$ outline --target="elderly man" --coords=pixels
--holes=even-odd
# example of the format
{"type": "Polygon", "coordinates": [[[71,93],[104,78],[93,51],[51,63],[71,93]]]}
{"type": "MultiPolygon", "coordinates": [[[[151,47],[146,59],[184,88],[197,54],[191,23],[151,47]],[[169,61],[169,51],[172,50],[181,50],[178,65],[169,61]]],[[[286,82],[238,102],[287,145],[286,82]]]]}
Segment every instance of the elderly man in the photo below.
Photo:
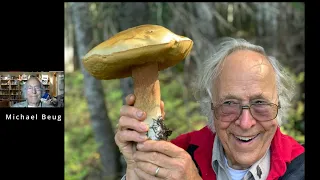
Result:
{"type": "Polygon", "coordinates": [[[208,125],[200,130],[182,134],[170,142],[147,140],[145,133],[148,129],[143,122],[146,117],[145,113],[130,105],[134,105],[134,95],[128,96],[127,105],[122,107],[117,132],[115,136],[115,140],[127,163],[126,175],[122,178],[131,180],[140,179],[174,179],[195,180],[199,179],[210,180],[245,180],[304,179],[304,147],[297,142],[291,137],[283,134],[280,130],[281,123],[285,116],[294,93],[293,83],[275,58],[267,56],[263,48],[240,39],[230,39],[223,42],[211,59],[207,60],[197,82],[199,94],[205,94],[200,100],[203,110],[208,117],[208,125]],[[137,142],[137,151],[133,150],[133,142],[137,142]]]}
{"type": "Polygon", "coordinates": [[[37,107],[54,107],[54,106],[44,103],[41,102],[41,97],[44,95],[45,91],[44,87],[37,77],[30,77],[27,81],[23,86],[22,91],[22,97],[26,99],[27,100],[19,103],[17,103],[10,107],[24,107],[28,108],[37,107]]]}

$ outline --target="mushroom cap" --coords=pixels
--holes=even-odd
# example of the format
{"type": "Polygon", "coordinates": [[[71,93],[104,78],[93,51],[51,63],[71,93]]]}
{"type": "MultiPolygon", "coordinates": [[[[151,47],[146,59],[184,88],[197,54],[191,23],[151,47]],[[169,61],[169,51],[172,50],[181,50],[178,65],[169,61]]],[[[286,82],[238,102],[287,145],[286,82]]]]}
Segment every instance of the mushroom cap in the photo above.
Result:
{"type": "Polygon", "coordinates": [[[98,79],[104,80],[124,78],[131,76],[131,72],[132,67],[148,63],[153,63],[157,62],[159,71],[175,65],[184,59],[190,52],[194,42],[189,38],[177,35],[166,28],[158,25],[152,25],[148,24],[146,25],[142,25],[125,30],[115,35],[114,36],[98,45],[91,50],[84,56],[82,61],[85,69],[93,76],[98,79]]]}

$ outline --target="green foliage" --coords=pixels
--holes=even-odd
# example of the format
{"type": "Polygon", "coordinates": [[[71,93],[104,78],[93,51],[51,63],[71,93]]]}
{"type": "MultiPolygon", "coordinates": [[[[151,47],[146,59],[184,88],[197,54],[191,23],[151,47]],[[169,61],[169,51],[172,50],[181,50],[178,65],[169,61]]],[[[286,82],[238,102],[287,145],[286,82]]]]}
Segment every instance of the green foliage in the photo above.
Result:
{"type": "Polygon", "coordinates": [[[89,114],[86,101],[84,97],[83,86],[83,75],[79,72],[74,72],[76,73],[66,74],[65,85],[66,90],[65,103],[65,114],[66,118],[65,127],[65,179],[70,180],[82,179],[84,177],[91,171],[91,166],[87,166],[87,162],[94,160],[94,161],[98,162],[97,147],[94,139],[92,130],[91,125],[89,121],[89,114]]]}
{"type": "Polygon", "coordinates": [[[294,8],[300,11],[304,11],[305,7],[304,2],[293,2],[291,3],[294,8]]]}
{"type": "Polygon", "coordinates": [[[69,180],[73,180],[80,179],[87,175],[91,168],[88,164],[93,162],[98,163],[99,155],[96,151],[97,151],[97,147],[95,141],[93,137],[92,129],[90,125],[86,125],[83,127],[77,127],[68,129],[65,134],[65,178],[69,180]]]}
{"type": "Polygon", "coordinates": [[[104,88],[105,100],[108,111],[108,115],[113,125],[114,126],[115,126],[120,116],[119,117],[120,111],[120,109],[123,104],[122,99],[122,92],[120,88],[120,80],[109,80],[107,81],[102,81],[103,86],[104,88]]]}
{"type": "MultiPolygon", "coordinates": [[[[284,122],[283,127],[282,125],[281,129],[284,133],[289,135],[296,139],[298,142],[303,143],[305,142],[304,129],[304,122],[305,124],[304,115],[304,106],[305,108],[304,101],[304,92],[303,92],[298,88],[297,92],[297,96],[295,98],[295,102],[294,100],[293,105],[289,111],[289,115],[286,122],[284,122]]],[[[295,82],[297,87],[301,87],[304,82],[304,72],[302,72],[297,75],[291,74],[294,76],[295,82]]]]}
{"type": "Polygon", "coordinates": [[[65,90],[66,88],[65,105],[66,109],[65,114],[66,119],[67,119],[65,127],[66,129],[70,127],[78,126],[82,126],[83,124],[88,122],[89,118],[89,112],[88,112],[86,100],[84,98],[83,77],[83,76],[80,72],[76,72],[72,74],[67,74],[66,77],[65,90]],[[81,116],[77,115],[81,114],[81,116]]]}

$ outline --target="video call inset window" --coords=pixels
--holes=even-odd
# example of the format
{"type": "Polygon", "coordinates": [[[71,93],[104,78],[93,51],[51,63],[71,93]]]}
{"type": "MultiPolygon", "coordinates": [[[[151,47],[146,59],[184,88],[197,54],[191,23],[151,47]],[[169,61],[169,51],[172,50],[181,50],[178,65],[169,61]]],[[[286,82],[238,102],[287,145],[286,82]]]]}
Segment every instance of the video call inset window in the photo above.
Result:
{"type": "Polygon", "coordinates": [[[0,107],[22,107],[26,108],[39,107],[64,107],[64,71],[35,72],[16,72],[0,72],[0,107]]]}

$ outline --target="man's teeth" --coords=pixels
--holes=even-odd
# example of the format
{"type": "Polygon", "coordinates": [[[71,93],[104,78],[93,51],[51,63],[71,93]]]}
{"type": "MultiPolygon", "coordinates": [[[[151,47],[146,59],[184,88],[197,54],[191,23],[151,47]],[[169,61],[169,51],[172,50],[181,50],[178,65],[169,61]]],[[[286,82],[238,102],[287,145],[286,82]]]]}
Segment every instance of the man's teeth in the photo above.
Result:
{"type": "Polygon", "coordinates": [[[244,141],[248,141],[254,138],[256,136],[250,137],[246,137],[236,136],[236,138],[237,138],[244,141]]]}

